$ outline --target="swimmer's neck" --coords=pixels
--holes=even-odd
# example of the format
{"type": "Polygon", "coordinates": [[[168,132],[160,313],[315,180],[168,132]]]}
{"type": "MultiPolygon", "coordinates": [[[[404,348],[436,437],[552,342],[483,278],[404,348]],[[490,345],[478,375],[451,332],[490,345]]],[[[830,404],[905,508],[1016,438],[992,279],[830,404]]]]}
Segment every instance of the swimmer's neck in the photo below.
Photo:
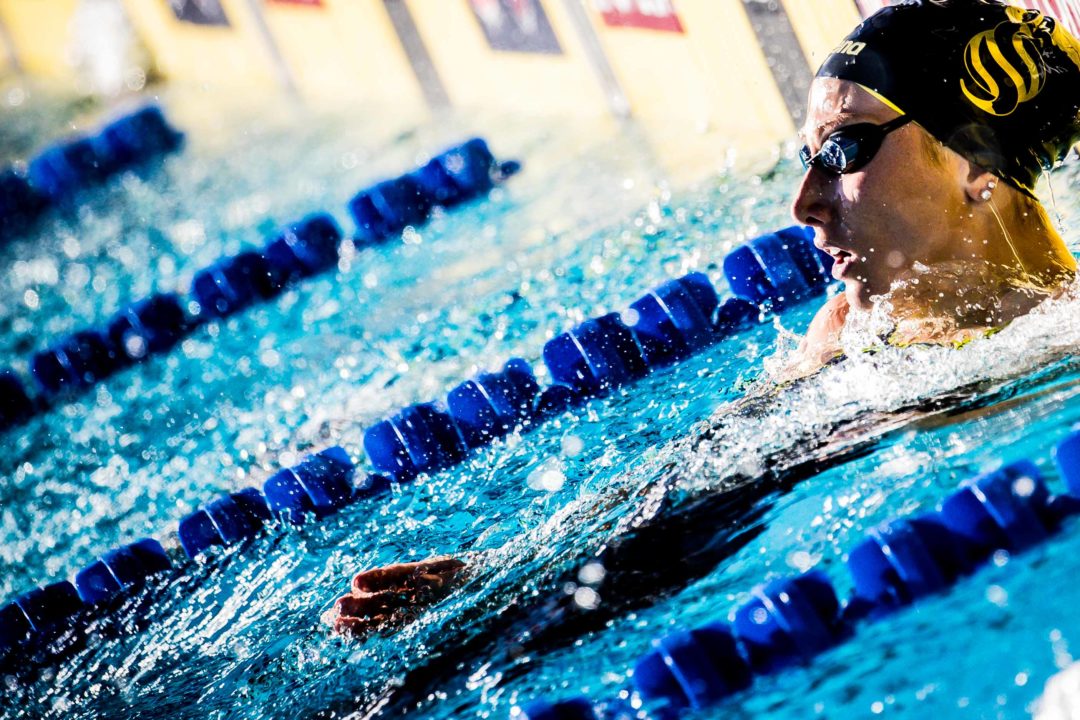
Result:
{"type": "Polygon", "coordinates": [[[1054,227],[1042,205],[1027,197],[998,213],[1005,242],[998,245],[1002,255],[1007,247],[1011,255],[1018,258],[1036,286],[1050,293],[1073,280],[1077,270],[1077,263],[1061,236],[1054,227]]]}
{"type": "MultiPolygon", "coordinates": [[[[941,316],[942,310],[938,293],[945,291],[946,305],[956,308],[956,302],[948,296],[980,296],[989,301],[1001,299],[1019,287],[1037,293],[1050,294],[1072,281],[1077,271],[1077,263],[1039,202],[1010,188],[989,201],[969,206],[960,214],[944,215],[940,220],[949,226],[949,232],[941,234],[948,240],[935,247],[929,248],[926,256],[914,259],[909,269],[898,271],[893,288],[912,280],[931,283],[924,294],[925,304],[906,308],[905,316],[941,316]],[[936,277],[944,278],[945,284],[930,292],[936,277]]],[[[871,312],[876,302],[862,293],[848,291],[847,298],[850,306],[857,310],[871,312]]],[[[1013,317],[1000,317],[986,322],[992,325],[1006,323],[1013,317]]]]}
{"type": "Polygon", "coordinates": [[[781,381],[809,375],[843,354],[841,337],[853,309],[862,312],[884,311],[893,328],[885,340],[898,345],[921,343],[958,345],[1002,327],[1069,285],[1074,280],[1078,265],[1040,203],[1011,189],[995,200],[977,207],[958,220],[955,216],[951,244],[897,280],[885,297],[868,299],[851,286],[829,300],[816,313],[792,363],[781,374],[781,381]]]}

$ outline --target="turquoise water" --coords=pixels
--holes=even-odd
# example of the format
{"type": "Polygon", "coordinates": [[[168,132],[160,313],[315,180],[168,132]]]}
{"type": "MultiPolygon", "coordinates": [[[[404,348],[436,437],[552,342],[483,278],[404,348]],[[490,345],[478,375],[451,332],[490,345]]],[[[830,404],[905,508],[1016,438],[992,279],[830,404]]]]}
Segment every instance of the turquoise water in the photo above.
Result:
{"type": "MultiPolygon", "coordinates": [[[[677,508],[693,496],[743,489],[745,501],[717,530],[734,534],[725,558],[700,579],[640,592],[649,600],[622,605],[603,597],[584,632],[559,634],[556,615],[542,614],[533,634],[546,642],[520,643],[519,626],[498,633],[455,672],[436,676],[405,704],[398,695],[383,711],[419,717],[505,717],[512,705],[538,697],[613,694],[652,637],[728,614],[757,582],[817,566],[846,593],[842,556],[876,522],[931,506],[963,479],[1005,461],[1031,456],[1055,480],[1048,450],[1080,420],[1077,301],[1073,293],[989,339],[955,350],[918,348],[863,354],[757,403],[754,413],[731,411],[732,400],[760,389],[814,309],[807,306],[522,436],[509,436],[452,470],[397,489],[388,499],[361,501],[316,526],[274,529],[248,546],[224,552],[130,601],[125,625],[92,631],[85,649],[37,674],[4,680],[3,717],[305,717],[327,710],[369,712],[403,674],[512,615],[512,606],[559,597],[582,559],[656,511],[658,498],[677,508]],[[447,553],[470,558],[475,572],[464,586],[400,632],[359,643],[334,637],[319,619],[360,568],[447,553]],[[152,608],[136,633],[130,610],[152,608]]],[[[248,116],[222,118],[219,133],[191,134],[185,152],[89,194],[78,213],[50,215],[32,234],[0,249],[0,357],[19,366],[48,339],[103,320],[123,302],[154,290],[186,289],[193,273],[218,257],[261,242],[277,225],[323,208],[350,227],[342,209],[353,192],[473,133],[485,134],[497,155],[522,158],[526,171],[488,199],[446,215],[400,242],[347,255],[338,268],[226,322],[202,328],[171,353],[131,368],[4,436],[0,470],[0,590],[5,598],[72,573],[112,546],[171,529],[182,516],[220,494],[260,482],[307,451],[339,443],[360,461],[363,430],[398,407],[440,397],[458,381],[516,355],[543,371],[538,355],[546,338],[589,317],[624,306],[651,286],[697,268],[723,288],[718,263],[734,243],[788,223],[786,204],[799,173],[790,158],[762,177],[722,177],[675,191],[629,137],[593,144],[559,129],[451,119],[441,125],[387,133],[374,118],[315,116],[262,107],[248,116]]],[[[869,626],[812,664],[761,680],[710,715],[763,717],[1025,717],[1047,677],[1066,662],[1080,630],[1069,581],[1080,566],[1080,527],[1074,522],[1048,545],[978,572],[946,594],[869,626]]],[[[86,110],[36,95],[5,113],[5,157],[22,153],[86,110]]],[[[1075,166],[1057,174],[1054,185],[1070,248],[1080,250],[1075,166]]]]}

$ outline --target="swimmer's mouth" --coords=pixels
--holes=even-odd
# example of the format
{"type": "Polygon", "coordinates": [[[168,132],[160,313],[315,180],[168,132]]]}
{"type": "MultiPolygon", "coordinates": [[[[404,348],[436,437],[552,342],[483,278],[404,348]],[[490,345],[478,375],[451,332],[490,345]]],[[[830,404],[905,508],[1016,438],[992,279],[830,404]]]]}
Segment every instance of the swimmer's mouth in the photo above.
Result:
{"type": "Polygon", "coordinates": [[[856,258],[856,255],[850,252],[836,248],[827,247],[822,249],[833,258],[832,276],[836,279],[841,279],[845,271],[853,262],[856,258]]]}

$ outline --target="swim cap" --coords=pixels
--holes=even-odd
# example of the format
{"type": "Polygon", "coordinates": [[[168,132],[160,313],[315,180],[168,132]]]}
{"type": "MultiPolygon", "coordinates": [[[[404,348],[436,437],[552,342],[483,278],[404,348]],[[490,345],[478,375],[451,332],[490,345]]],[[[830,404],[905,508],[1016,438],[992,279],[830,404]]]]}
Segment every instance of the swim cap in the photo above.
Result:
{"type": "Polygon", "coordinates": [[[1063,159],[1080,137],[1080,42],[1053,19],[1036,11],[1005,5],[995,0],[919,0],[882,9],[859,25],[826,59],[816,75],[856,82],[899,112],[909,115],[943,144],[1033,197],[1033,187],[1041,172],[1063,159]]]}

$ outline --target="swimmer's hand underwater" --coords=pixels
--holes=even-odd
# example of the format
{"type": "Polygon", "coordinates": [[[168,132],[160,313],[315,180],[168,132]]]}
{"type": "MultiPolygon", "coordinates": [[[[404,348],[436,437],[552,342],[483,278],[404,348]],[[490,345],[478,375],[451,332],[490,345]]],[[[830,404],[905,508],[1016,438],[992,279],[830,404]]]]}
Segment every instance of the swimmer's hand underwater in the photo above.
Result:
{"type": "Polygon", "coordinates": [[[462,579],[465,562],[444,555],[418,562],[394,564],[361,572],[354,577],[350,594],[340,597],[326,618],[336,632],[360,638],[370,632],[402,624],[415,618],[418,609],[443,597],[462,579]]]}

